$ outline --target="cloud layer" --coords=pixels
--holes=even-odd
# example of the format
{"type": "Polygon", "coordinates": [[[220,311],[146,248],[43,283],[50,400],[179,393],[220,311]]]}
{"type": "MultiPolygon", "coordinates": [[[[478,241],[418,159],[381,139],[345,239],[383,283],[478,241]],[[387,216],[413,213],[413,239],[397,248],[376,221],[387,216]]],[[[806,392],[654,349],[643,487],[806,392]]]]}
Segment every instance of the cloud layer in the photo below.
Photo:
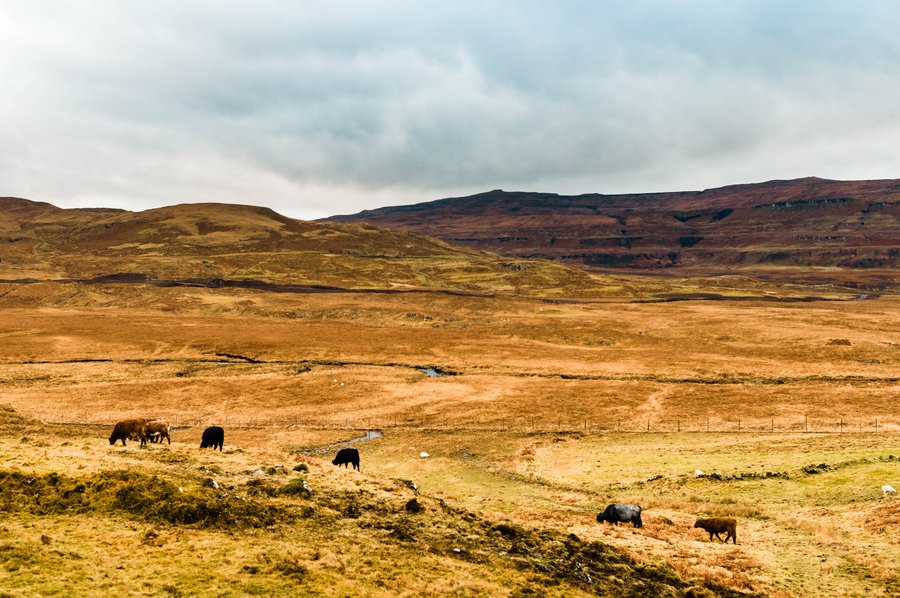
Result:
{"type": "Polygon", "coordinates": [[[410,1],[252,2],[49,2],[11,0],[0,5],[0,72],[6,88],[0,96],[0,195],[18,195],[66,206],[112,206],[138,209],[180,202],[217,201],[263,204],[295,217],[313,217],[497,188],[553,191],[565,193],[672,190],[812,175],[833,178],[900,178],[900,9],[894,2],[780,1],[633,1],[620,7],[589,1],[428,2],[410,1]]]}

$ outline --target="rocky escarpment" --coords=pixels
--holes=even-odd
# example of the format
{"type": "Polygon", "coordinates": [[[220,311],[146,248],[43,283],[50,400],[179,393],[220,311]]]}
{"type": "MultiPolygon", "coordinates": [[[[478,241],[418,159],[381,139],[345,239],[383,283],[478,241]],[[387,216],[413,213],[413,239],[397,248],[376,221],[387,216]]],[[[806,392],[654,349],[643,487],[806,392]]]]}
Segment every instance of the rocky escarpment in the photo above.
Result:
{"type": "Polygon", "coordinates": [[[610,195],[592,194],[570,196],[542,193],[492,191],[472,196],[369,211],[332,218],[337,221],[365,221],[382,227],[419,231],[453,243],[515,256],[548,258],[590,269],[628,268],[633,269],[704,268],[723,270],[734,268],[832,267],[854,271],[898,268],[900,264],[900,180],[842,181],[807,178],[687,192],[610,195]]]}

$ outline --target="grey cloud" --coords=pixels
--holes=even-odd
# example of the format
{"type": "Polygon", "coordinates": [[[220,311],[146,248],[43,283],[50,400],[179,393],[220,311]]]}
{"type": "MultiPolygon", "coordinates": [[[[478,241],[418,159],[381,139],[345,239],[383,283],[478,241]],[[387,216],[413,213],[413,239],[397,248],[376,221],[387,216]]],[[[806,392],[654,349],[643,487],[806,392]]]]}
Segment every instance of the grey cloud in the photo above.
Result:
{"type": "Polygon", "coordinates": [[[0,194],[18,194],[66,205],[95,203],[140,208],[180,201],[232,201],[264,204],[303,218],[500,187],[568,192],[662,190],[814,174],[834,178],[898,177],[900,156],[897,66],[900,10],[889,2],[662,1],[636,0],[621,8],[595,2],[251,2],[6,2],[0,6],[0,74],[10,90],[1,97],[0,194]]]}

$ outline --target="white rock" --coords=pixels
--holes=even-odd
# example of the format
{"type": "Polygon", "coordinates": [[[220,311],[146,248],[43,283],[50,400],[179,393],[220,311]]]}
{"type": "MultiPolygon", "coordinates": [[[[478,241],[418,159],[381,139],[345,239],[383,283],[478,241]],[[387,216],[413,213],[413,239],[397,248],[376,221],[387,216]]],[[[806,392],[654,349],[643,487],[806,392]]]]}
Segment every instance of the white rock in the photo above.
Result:
{"type": "Polygon", "coordinates": [[[887,497],[890,494],[896,494],[896,491],[892,486],[888,485],[883,485],[882,487],[883,497],[887,497]]]}
{"type": "Polygon", "coordinates": [[[429,453],[425,452],[420,452],[420,457],[422,458],[426,458],[430,457],[429,453]]]}
{"type": "Polygon", "coordinates": [[[697,476],[703,476],[704,474],[702,470],[697,469],[694,473],[696,477],[697,476]]]}

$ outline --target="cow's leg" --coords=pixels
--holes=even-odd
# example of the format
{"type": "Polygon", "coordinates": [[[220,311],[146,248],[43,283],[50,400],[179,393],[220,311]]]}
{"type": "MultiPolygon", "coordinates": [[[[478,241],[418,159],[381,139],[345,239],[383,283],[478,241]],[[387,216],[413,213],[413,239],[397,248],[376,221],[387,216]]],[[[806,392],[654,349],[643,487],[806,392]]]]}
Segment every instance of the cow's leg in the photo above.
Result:
{"type": "Polygon", "coordinates": [[[713,540],[713,532],[710,532],[709,535],[709,541],[712,542],[713,540]]]}

